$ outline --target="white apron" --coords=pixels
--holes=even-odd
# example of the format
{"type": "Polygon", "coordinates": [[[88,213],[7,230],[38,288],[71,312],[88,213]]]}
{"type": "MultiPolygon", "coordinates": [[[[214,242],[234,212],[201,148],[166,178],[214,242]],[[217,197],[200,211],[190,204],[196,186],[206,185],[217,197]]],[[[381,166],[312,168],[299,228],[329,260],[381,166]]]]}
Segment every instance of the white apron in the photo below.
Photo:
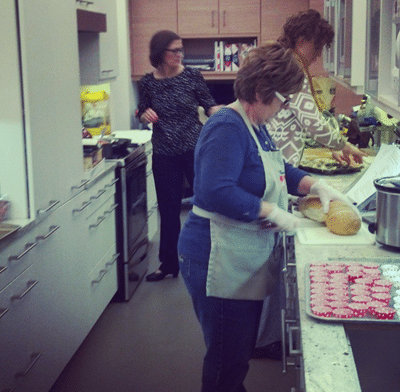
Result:
{"type": "MultiPolygon", "coordinates": [[[[230,299],[253,300],[264,300],[272,291],[277,280],[280,268],[280,248],[275,246],[278,241],[279,234],[269,229],[262,229],[257,222],[241,222],[216,213],[206,211],[193,205],[193,212],[197,215],[210,219],[211,248],[206,286],[206,295],[230,299]]],[[[288,200],[283,157],[280,151],[264,151],[246,114],[240,102],[236,100],[235,104],[257,146],[264,168],[266,185],[263,200],[277,204],[281,209],[287,210],[288,200]]]]}

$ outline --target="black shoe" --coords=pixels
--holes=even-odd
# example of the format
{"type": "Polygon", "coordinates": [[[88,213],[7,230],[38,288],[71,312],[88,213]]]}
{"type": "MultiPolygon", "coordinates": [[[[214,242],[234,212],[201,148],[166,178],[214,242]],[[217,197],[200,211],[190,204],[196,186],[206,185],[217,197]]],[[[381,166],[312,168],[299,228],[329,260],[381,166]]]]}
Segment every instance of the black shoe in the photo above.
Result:
{"type": "Polygon", "coordinates": [[[253,351],[251,358],[254,359],[265,359],[278,360],[282,360],[283,355],[282,350],[282,343],[281,341],[277,341],[265,346],[260,347],[256,347],[253,351]]]}
{"type": "Polygon", "coordinates": [[[165,272],[159,269],[154,272],[146,276],[146,280],[151,282],[163,280],[167,275],[172,274],[175,279],[178,275],[179,271],[177,272],[171,273],[173,272],[165,272]]]}

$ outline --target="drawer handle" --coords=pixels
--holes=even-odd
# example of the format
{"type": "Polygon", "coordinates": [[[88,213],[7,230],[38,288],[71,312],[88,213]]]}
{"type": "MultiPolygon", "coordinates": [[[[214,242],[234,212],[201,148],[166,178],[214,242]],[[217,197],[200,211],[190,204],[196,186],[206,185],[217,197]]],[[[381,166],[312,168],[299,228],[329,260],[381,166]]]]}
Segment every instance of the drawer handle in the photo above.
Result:
{"type": "Polygon", "coordinates": [[[39,282],[40,281],[30,280],[27,283],[27,288],[23,293],[19,295],[15,295],[11,296],[10,300],[20,300],[24,298],[39,282]]]}
{"type": "Polygon", "coordinates": [[[91,198],[89,199],[99,199],[106,191],[106,189],[104,189],[99,191],[98,191],[97,195],[89,197],[91,198]]]}
{"type": "Polygon", "coordinates": [[[53,225],[49,227],[49,231],[46,235],[42,236],[40,235],[36,237],[36,241],[42,240],[46,240],[49,237],[56,231],[61,227],[58,225],[53,225]]]}
{"type": "Polygon", "coordinates": [[[296,349],[294,348],[294,344],[293,333],[301,330],[299,326],[290,326],[288,327],[289,343],[289,354],[292,355],[300,355],[302,354],[302,350],[300,349],[296,349]]]}
{"type": "Polygon", "coordinates": [[[83,188],[87,185],[85,184],[88,184],[89,180],[83,180],[80,185],[75,185],[71,187],[71,190],[75,190],[83,188]]]}
{"type": "Polygon", "coordinates": [[[285,325],[286,313],[285,309],[281,309],[281,329],[282,343],[282,347],[284,348],[282,351],[282,373],[286,373],[287,372],[286,355],[286,338],[285,325]]]}
{"type": "Polygon", "coordinates": [[[59,203],[60,203],[60,200],[51,200],[50,203],[49,207],[48,207],[45,209],[39,209],[38,212],[40,214],[50,211],[51,209],[59,203]]]}
{"type": "Polygon", "coordinates": [[[7,267],[1,266],[0,267],[0,274],[3,273],[6,269],[7,271],[7,267]]]}
{"type": "Polygon", "coordinates": [[[137,206],[139,206],[144,201],[146,197],[146,193],[144,191],[139,197],[137,201],[131,205],[130,210],[131,211],[135,210],[137,206]]]}
{"type": "Polygon", "coordinates": [[[8,312],[9,308],[0,308],[0,318],[1,318],[8,312]]]}
{"type": "Polygon", "coordinates": [[[97,223],[89,225],[89,228],[94,228],[98,227],[101,223],[102,222],[104,221],[106,217],[104,216],[100,216],[99,218],[98,216],[98,220],[97,223]]]}
{"type": "Polygon", "coordinates": [[[99,273],[99,277],[97,279],[93,280],[92,281],[92,285],[95,284],[99,283],[107,273],[107,270],[105,269],[101,269],[99,273]]]}
{"type": "Polygon", "coordinates": [[[109,214],[113,212],[118,206],[117,202],[116,204],[113,204],[110,208],[110,209],[105,211],[104,213],[107,214],[109,214]]]}
{"type": "Polygon", "coordinates": [[[116,184],[119,180],[120,179],[116,178],[112,180],[110,184],[105,185],[105,187],[111,187],[116,184]]]}
{"type": "Polygon", "coordinates": [[[107,262],[106,265],[107,267],[108,265],[108,267],[113,265],[116,261],[118,258],[120,254],[118,253],[117,253],[113,255],[111,261],[107,262]]]}
{"type": "Polygon", "coordinates": [[[34,248],[37,244],[37,242],[33,242],[35,243],[27,243],[25,246],[25,250],[19,255],[14,255],[9,257],[8,260],[10,261],[19,260],[23,257],[34,248]]]}
{"type": "Polygon", "coordinates": [[[25,371],[22,371],[15,374],[15,378],[25,377],[31,369],[39,359],[40,358],[42,354],[40,353],[32,353],[30,357],[31,359],[31,363],[30,363],[25,371]]]}
{"type": "Polygon", "coordinates": [[[75,213],[81,212],[87,207],[91,204],[91,201],[88,201],[81,204],[83,205],[79,208],[73,209],[72,212],[75,213]]]}

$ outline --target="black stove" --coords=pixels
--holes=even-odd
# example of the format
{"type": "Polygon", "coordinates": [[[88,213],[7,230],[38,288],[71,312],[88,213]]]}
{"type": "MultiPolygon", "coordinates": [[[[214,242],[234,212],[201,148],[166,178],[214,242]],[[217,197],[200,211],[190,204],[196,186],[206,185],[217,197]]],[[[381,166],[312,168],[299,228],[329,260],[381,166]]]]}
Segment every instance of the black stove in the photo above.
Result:
{"type": "Polygon", "coordinates": [[[119,205],[116,210],[116,238],[118,257],[117,263],[118,279],[118,288],[114,301],[128,301],[141,281],[148,268],[148,250],[149,244],[148,235],[147,212],[146,173],[147,156],[143,145],[125,143],[107,145],[103,146],[103,155],[106,159],[117,163],[116,174],[117,181],[116,186],[115,202],[119,205]]]}

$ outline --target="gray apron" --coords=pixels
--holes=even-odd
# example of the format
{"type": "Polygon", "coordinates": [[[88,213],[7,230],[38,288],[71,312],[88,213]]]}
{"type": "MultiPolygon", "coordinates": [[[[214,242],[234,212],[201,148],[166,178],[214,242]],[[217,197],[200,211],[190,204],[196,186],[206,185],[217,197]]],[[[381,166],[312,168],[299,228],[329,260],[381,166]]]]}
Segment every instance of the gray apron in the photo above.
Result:
{"type": "MultiPolygon", "coordinates": [[[[276,246],[280,234],[269,229],[262,229],[257,222],[242,222],[193,206],[193,213],[200,216],[210,219],[211,248],[206,286],[206,295],[230,299],[253,300],[264,300],[272,291],[278,278],[280,263],[280,247],[276,246]]],[[[240,102],[236,100],[235,107],[244,120],[249,131],[255,141],[264,167],[266,186],[262,200],[277,204],[281,208],[287,211],[288,197],[285,176],[284,162],[280,151],[264,151],[246,114],[240,102]]]]}

